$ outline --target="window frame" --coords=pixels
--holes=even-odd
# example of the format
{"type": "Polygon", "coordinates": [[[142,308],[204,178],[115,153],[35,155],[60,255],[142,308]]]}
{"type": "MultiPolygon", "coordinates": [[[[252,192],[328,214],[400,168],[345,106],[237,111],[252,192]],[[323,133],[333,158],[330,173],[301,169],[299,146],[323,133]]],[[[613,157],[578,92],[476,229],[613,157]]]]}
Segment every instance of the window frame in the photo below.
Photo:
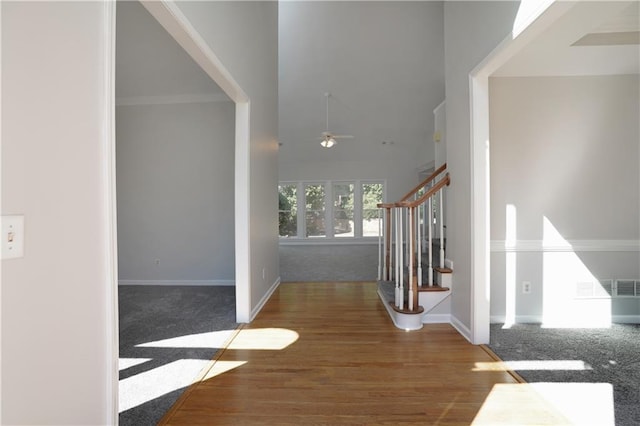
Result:
{"type": "Polygon", "coordinates": [[[382,203],[386,202],[387,184],[386,179],[337,179],[335,180],[303,180],[297,181],[287,180],[278,182],[278,186],[296,185],[297,221],[297,236],[279,236],[279,244],[377,244],[379,236],[363,236],[363,184],[382,184],[382,203]],[[354,235],[337,237],[334,233],[334,186],[342,184],[353,184],[353,207],[354,235]],[[306,195],[305,188],[310,185],[322,185],[324,189],[325,236],[306,237],[306,195]]]}

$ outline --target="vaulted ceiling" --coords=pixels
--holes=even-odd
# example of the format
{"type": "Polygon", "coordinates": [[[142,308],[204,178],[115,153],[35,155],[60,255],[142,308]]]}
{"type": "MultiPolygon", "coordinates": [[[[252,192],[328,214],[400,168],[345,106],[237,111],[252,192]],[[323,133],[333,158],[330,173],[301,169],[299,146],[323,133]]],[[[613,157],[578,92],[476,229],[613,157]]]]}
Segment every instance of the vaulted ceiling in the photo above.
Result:
{"type": "Polygon", "coordinates": [[[402,167],[414,168],[433,159],[433,111],[444,99],[444,55],[443,4],[439,2],[304,2],[280,2],[279,23],[279,135],[282,144],[280,155],[281,164],[309,159],[328,163],[339,161],[380,161],[385,158],[395,162],[401,159],[392,152],[400,154],[406,161],[402,167]],[[320,147],[318,137],[326,130],[325,92],[331,93],[329,108],[329,130],[339,134],[349,134],[355,138],[342,141],[330,153],[320,147]]]}
{"type": "MultiPolygon", "coordinates": [[[[413,167],[428,161],[433,127],[432,111],[444,98],[444,72],[443,7],[441,2],[280,2],[279,112],[280,161],[321,160],[332,161],[357,157],[363,160],[379,158],[391,150],[404,151],[404,158],[413,158],[413,167]],[[325,92],[331,92],[329,124],[332,131],[354,135],[354,139],[345,141],[338,151],[339,156],[320,151],[318,137],[326,128],[325,92]]],[[[578,2],[562,17],[497,72],[495,76],[619,74],[638,74],[640,65],[640,45],[633,43],[639,33],[640,2],[636,1],[578,2]],[[612,33],[626,33],[625,45],[612,33]]],[[[227,99],[221,90],[138,2],[119,1],[117,9],[116,93],[117,99],[204,95],[227,99]]]]}
{"type": "Polygon", "coordinates": [[[497,72],[495,76],[567,76],[633,74],[640,74],[640,1],[587,1],[577,2],[546,31],[529,44],[497,72]]]}

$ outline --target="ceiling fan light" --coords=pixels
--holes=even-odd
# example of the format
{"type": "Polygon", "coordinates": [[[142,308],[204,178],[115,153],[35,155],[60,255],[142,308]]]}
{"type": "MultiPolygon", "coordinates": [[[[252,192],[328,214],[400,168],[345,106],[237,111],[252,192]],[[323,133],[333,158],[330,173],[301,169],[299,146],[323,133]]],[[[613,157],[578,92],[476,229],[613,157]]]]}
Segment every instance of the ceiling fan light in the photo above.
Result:
{"type": "Polygon", "coordinates": [[[325,148],[329,148],[333,147],[336,143],[335,139],[331,138],[326,138],[321,141],[321,146],[325,148]]]}

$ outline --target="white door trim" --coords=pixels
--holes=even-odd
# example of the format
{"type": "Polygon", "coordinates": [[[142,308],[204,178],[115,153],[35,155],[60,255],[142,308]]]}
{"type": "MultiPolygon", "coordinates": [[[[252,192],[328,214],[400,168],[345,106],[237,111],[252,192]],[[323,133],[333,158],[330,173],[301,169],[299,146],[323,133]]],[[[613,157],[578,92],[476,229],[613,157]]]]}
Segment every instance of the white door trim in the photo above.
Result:
{"type": "Polygon", "coordinates": [[[553,0],[545,3],[546,9],[540,8],[531,10],[532,16],[522,21],[530,24],[527,28],[517,28],[508,36],[478,65],[469,74],[471,134],[470,143],[471,173],[471,257],[471,340],[473,344],[488,344],[490,335],[490,157],[489,106],[489,77],[498,69],[576,4],[553,0]]]}
{"type": "MultiPolygon", "coordinates": [[[[173,1],[168,0],[140,2],[164,28],[236,104],[235,155],[235,230],[236,313],[237,322],[249,322],[251,314],[250,281],[251,274],[250,253],[250,217],[249,213],[250,189],[249,171],[250,135],[250,99],[201,36],[193,27],[173,1]]],[[[117,237],[115,151],[115,64],[116,2],[105,1],[105,101],[107,112],[105,119],[106,156],[105,169],[107,183],[110,187],[106,196],[107,215],[110,250],[107,261],[111,272],[111,286],[105,296],[107,304],[106,309],[109,322],[106,330],[111,357],[111,363],[108,369],[112,380],[108,381],[106,390],[109,417],[108,424],[117,424],[119,415],[118,404],[118,361],[119,355],[118,332],[117,255],[117,237]]]]}
{"type": "Polygon", "coordinates": [[[241,323],[250,322],[251,304],[250,281],[251,274],[250,249],[250,163],[250,99],[199,33],[195,29],[174,2],[170,0],[152,1],[141,1],[142,4],[159,23],[212,79],[236,104],[235,155],[235,276],[236,286],[236,320],[241,323]]]}
{"type": "Polygon", "coordinates": [[[105,57],[105,61],[103,94],[105,103],[103,122],[103,157],[105,161],[103,165],[103,176],[105,185],[104,202],[106,219],[104,232],[108,246],[105,259],[108,285],[106,289],[105,299],[107,303],[106,311],[105,328],[108,366],[105,394],[107,397],[106,406],[107,424],[117,424],[119,416],[119,331],[118,298],[118,263],[117,238],[116,164],[115,109],[115,65],[116,43],[116,2],[106,1],[103,4],[104,9],[103,36],[103,53],[105,57]]]}

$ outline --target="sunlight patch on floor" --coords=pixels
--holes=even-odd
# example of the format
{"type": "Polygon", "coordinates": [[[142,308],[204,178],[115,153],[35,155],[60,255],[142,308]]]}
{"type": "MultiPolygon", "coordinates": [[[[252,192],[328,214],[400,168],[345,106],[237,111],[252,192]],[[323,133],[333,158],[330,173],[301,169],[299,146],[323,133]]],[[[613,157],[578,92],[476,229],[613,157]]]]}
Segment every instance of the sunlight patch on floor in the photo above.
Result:
{"type": "Polygon", "coordinates": [[[483,425],[491,426],[508,425],[588,425],[615,426],[613,396],[613,389],[611,385],[606,383],[526,383],[522,384],[495,384],[475,418],[472,424],[476,426],[483,425]]]}
{"type": "Polygon", "coordinates": [[[592,370],[591,366],[583,361],[579,360],[522,360],[518,361],[486,362],[481,362],[475,363],[475,367],[472,371],[504,371],[543,370],[550,371],[554,370],[561,371],[575,371],[592,370]]]}
{"type": "Polygon", "coordinates": [[[217,331],[193,334],[155,341],[136,345],[136,347],[151,347],[174,348],[223,348],[230,338],[232,337],[236,330],[220,330],[222,331],[217,331]]]}
{"type": "Polygon", "coordinates": [[[246,364],[248,361],[221,361],[219,360],[214,363],[212,367],[204,376],[203,381],[208,380],[246,364]]]}
{"type": "Polygon", "coordinates": [[[135,366],[140,365],[151,360],[151,358],[119,358],[119,371],[121,371],[135,366]]]}
{"type": "Polygon", "coordinates": [[[297,341],[299,337],[298,333],[292,330],[280,328],[258,328],[254,329],[241,329],[229,344],[227,348],[234,350],[281,350],[287,347],[297,341]]]}
{"type": "Polygon", "coordinates": [[[174,391],[191,385],[198,377],[201,371],[211,363],[207,360],[182,359],[136,375],[119,381],[119,412],[123,412],[174,391]]]}

